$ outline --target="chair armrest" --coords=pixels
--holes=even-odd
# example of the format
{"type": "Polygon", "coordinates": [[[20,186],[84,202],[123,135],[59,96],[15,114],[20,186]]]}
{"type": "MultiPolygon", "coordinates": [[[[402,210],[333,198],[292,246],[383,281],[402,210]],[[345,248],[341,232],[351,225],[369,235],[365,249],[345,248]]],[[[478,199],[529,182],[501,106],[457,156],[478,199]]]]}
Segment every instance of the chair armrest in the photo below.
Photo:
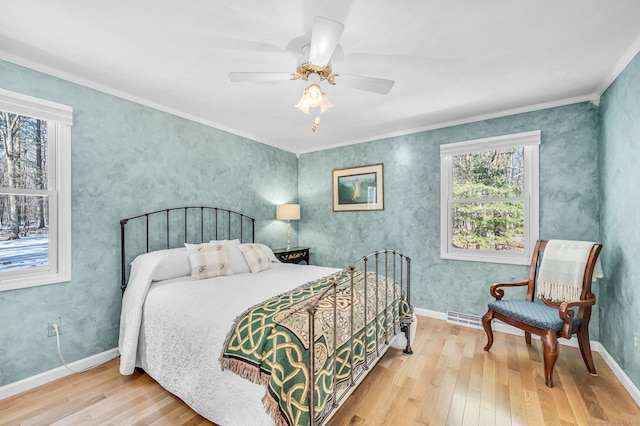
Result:
{"type": "Polygon", "coordinates": [[[595,295],[591,294],[587,299],[583,300],[568,302],[562,302],[558,309],[559,316],[563,323],[562,336],[566,338],[570,338],[572,329],[572,323],[575,315],[575,311],[570,308],[575,307],[586,307],[595,305],[596,301],[595,295]]]}
{"type": "Polygon", "coordinates": [[[520,287],[529,285],[529,279],[515,282],[503,283],[497,283],[493,284],[490,288],[490,293],[496,300],[500,300],[504,295],[504,290],[501,289],[501,287],[520,287]]]}
{"type": "Polygon", "coordinates": [[[560,308],[559,308],[561,312],[575,306],[580,307],[586,307],[595,305],[596,301],[596,299],[595,295],[591,294],[587,299],[576,301],[569,302],[565,302],[561,303],[560,308]]]}
{"type": "Polygon", "coordinates": [[[590,297],[584,300],[575,301],[569,302],[562,302],[559,307],[559,315],[563,322],[570,324],[576,312],[571,309],[573,307],[586,307],[595,305],[596,299],[594,295],[591,295],[590,297]]]}

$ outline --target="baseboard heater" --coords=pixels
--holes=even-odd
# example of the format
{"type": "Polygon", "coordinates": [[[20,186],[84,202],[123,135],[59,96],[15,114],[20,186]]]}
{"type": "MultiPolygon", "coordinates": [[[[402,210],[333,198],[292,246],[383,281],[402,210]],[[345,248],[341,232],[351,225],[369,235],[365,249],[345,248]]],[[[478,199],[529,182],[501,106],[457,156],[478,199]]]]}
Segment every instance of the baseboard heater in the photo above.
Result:
{"type": "Polygon", "coordinates": [[[447,311],[447,315],[446,322],[452,324],[470,327],[480,329],[482,328],[481,317],[479,316],[451,311],[447,311]]]}

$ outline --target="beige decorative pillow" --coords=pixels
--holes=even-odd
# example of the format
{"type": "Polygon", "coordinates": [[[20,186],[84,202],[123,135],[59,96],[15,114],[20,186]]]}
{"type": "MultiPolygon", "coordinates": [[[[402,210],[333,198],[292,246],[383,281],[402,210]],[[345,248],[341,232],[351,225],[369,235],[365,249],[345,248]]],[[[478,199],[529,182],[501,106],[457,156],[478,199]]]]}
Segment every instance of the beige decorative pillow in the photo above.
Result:
{"type": "Polygon", "coordinates": [[[261,248],[258,244],[242,244],[238,246],[242,253],[252,273],[257,273],[272,268],[271,261],[267,255],[261,248]]]}
{"type": "Polygon", "coordinates": [[[208,243],[196,244],[198,245],[184,243],[189,253],[189,259],[191,266],[191,278],[195,280],[218,276],[233,275],[227,256],[226,249],[226,245],[223,241],[212,244],[208,243]]]}

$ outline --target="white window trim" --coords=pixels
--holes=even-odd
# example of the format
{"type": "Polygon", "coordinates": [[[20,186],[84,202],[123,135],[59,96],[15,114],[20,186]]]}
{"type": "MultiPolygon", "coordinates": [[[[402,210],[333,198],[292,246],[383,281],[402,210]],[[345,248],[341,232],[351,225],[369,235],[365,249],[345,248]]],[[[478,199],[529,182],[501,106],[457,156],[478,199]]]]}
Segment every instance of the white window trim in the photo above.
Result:
{"type": "Polygon", "coordinates": [[[0,277],[0,291],[9,290],[70,281],[71,277],[71,145],[72,107],[2,89],[0,89],[0,110],[41,119],[47,120],[49,127],[48,152],[49,156],[49,164],[55,164],[55,188],[50,190],[57,193],[57,205],[50,205],[50,219],[56,217],[57,230],[49,235],[50,246],[56,246],[57,259],[53,258],[55,264],[32,272],[28,270],[20,270],[0,277]]]}
{"type": "Polygon", "coordinates": [[[539,234],[539,147],[542,133],[538,130],[523,133],[445,144],[440,146],[441,165],[441,258],[470,261],[512,264],[529,265],[535,244],[539,234]],[[524,186],[525,216],[525,250],[521,253],[513,253],[495,252],[484,250],[474,250],[456,249],[450,246],[452,225],[451,210],[451,199],[453,182],[452,157],[456,155],[517,147],[524,146],[525,172],[524,186]]]}

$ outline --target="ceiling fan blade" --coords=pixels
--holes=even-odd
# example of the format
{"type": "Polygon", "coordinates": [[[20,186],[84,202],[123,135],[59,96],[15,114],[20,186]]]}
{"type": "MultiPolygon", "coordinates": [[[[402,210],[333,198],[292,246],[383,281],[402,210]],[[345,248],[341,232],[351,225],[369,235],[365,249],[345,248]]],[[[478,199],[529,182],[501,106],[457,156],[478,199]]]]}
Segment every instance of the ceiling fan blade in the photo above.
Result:
{"type": "Polygon", "coordinates": [[[368,91],[380,94],[388,94],[395,82],[392,80],[356,75],[352,75],[339,73],[335,79],[336,85],[362,90],[368,91]]]}
{"type": "Polygon", "coordinates": [[[344,24],[317,16],[314,20],[312,31],[309,55],[309,62],[317,66],[323,67],[328,64],[337,46],[339,38],[344,30],[344,24]]]}
{"type": "Polygon", "coordinates": [[[229,78],[231,82],[241,82],[264,81],[275,81],[292,80],[294,79],[291,73],[281,72],[229,72],[229,78]]]}

